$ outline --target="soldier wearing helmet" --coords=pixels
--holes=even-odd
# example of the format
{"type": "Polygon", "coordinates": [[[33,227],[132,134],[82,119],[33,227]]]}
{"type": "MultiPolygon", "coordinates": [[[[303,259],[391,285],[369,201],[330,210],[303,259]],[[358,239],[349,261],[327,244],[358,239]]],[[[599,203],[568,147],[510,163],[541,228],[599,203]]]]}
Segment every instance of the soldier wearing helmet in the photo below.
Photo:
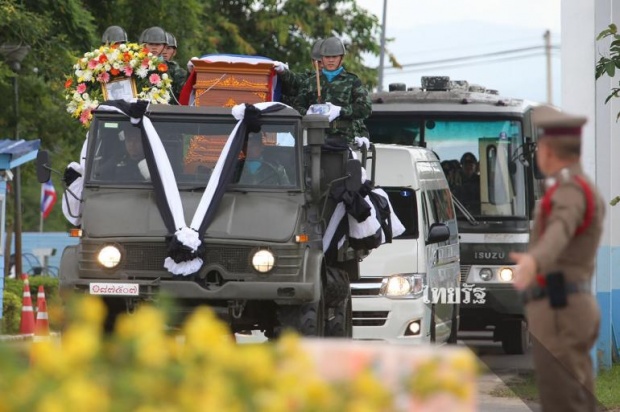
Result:
{"type": "Polygon", "coordinates": [[[172,80],[172,89],[176,102],[187,79],[187,72],[175,61],[172,60],[176,54],[177,48],[177,41],[174,35],[166,31],[166,44],[162,56],[167,64],[169,73],[172,80]]]}
{"type": "Polygon", "coordinates": [[[149,51],[151,53],[155,56],[161,56],[165,47],[167,43],[166,33],[165,30],[158,26],[154,26],[144,30],[140,36],[139,43],[144,44],[149,51]]]}
{"type": "Polygon", "coordinates": [[[357,76],[346,71],[342,64],[346,51],[344,45],[338,37],[331,37],[324,40],[320,48],[321,60],[323,65],[319,78],[320,94],[317,81],[307,78],[297,100],[297,110],[303,114],[314,112],[310,107],[316,104],[326,104],[329,109],[328,116],[330,123],[330,128],[328,132],[328,137],[333,139],[330,143],[340,147],[346,147],[349,142],[358,141],[359,134],[363,132],[362,128],[364,120],[370,115],[372,108],[368,91],[357,76]]]}
{"type": "Polygon", "coordinates": [[[104,32],[102,36],[101,43],[103,45],[110,44],[108,45],[126,43],[128,39],[126,31],[120,26],[109,26],[104,32]]]}
{"type": "Polygon", "coordinates": [[[279,62],[274,62],[274,68],[282,85],[282,102],[283,102],[291,106],[295,106],[294,102],[300,91],[302,86],[308,77],[315,77],[315,65],[318,64],[320,69],[322,67],[320,62],[321,58],[320,53],[320,47],[324,40],[320,39],[314,42],[311,51],[310,55],[313,67],[313,70],[307,70],[301,73],[296,73],[289,70],[286,64],[279,62]]]}

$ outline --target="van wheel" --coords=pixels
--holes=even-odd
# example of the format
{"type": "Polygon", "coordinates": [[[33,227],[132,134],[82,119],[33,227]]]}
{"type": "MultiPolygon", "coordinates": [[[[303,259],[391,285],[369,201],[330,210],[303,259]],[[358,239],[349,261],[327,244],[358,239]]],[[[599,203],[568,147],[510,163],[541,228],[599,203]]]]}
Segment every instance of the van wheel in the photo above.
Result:
{"type": "Polygon", "coordinates": [[[325,336],[331,337],[352,338],[352,306],[350,294],[347,298],[334,307],[328,310],[329,315],[326,321],[326,329],[325,336]]]}
{"type": "Polygon", "coordinates": [[[451,331],[449,337],[447,341],[448,344],[456,344],[458,339],[459,319],[459,305],[454,305],[453,308],[451,323],[451,331]]]}
{"type": "Polygon", "coordinates": [[[521,319],[514,319],[512,320],[504,321],[502,337],[501,336],[502,347],[506,354],[523,354],[528,351],[530,344],[530,335],[525,321],[521,319]]]}
{"type": "Polygon", "coordinates": [[[430,343],[435,345],[436,341],[436,331],[435,310],[435,304],[431,304],[430,325],[430,343]]]}

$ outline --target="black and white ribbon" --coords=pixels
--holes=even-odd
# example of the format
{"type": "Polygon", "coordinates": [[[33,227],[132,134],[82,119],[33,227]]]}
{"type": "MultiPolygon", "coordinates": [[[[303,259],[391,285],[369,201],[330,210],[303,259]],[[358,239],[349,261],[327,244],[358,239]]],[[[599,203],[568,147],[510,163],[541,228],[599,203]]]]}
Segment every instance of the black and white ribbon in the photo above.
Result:
{"type": "Polygon", "coordinates": [[[204,246],[203,239],[207,228],[213,219],[228,184],[232,179],[243,143],[248,133],[260,130],[259,116],[263,113],[279,110],[287,106],[276,102],[268,102],[251,105],[242,104],[233,107],[232,114],[238,121],[228,138],[217,162],[189,226],[186,223],[181,198],[171,164],[164,147],[149,117],[145,115],[148,103],[144,102],[131,103],[116,100],[104,102],[98,109],[117,111],[130,117],[133,124],[139,125],[142,129],[142,141],[149,171],[154,188],[157,205],[167,229],[172,235],[168,237],[168,255],[164,262],[164,267],[173,274],[186,276],[197,272],[203,264],[204,246]]]}

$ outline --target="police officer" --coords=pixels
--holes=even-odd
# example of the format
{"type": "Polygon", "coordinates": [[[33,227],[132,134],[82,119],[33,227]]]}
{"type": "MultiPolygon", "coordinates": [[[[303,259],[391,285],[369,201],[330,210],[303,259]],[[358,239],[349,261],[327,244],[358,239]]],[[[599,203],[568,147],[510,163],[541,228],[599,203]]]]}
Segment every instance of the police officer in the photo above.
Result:
{"type": "Polygon", "coordinates": [[[101,44],[103,45],[110,44],[108,45],[127,43],[128,39],[126,31],[120,26],[109,26],[102,35],[101,44]]]}
{"type": "Polygon", "coordinates": [[[149,51],[151,53],[155,56],[161,56],[167,43],[166,33],[165,30],[158,26],[154,26],[144,30],[140,36],[139,41],[140,44],[144,44],[149,51]]]}
{"type": "Polygon", "coordinates": [[[162,53],[164,59],[168,66],[169,74],[172,80],[172,88],[175,99],[177,102],[182,89],[187,79],[187,73],[177,62],[173,60],[177,51],[177,41],[174,35],[166,31],[166,45],[162,53]]]}
{"type": "Polygon", "coordinates": [[[325,103],[329,110],[327,114],[330,122],[330,128],[327,133],[330,140],[328,144],[340,147],[346,147],[348,143],[353,141],[359,132],[360,124],[355,122],[363,121],[370,115],[372,108],[368,91],[357,76],[346,71],[342,65],[346,47],[338,37],[331,37],[324,40],[320,50],[323,67],[319,76],[320,90],[320,102],[316,78],[307,78],[300,92],[296,107],[300,113],[306,114],[311,106],[318,103],[325,103]]]}
{"type": "Polygon", "coordinates": [[[540,169],[547,177],[547,190],[538,207],[527,253],[511,253],[511,257],[516,263],[514,286],[523,292],[526,314],[533,343],[533,355],[542,409],[548,411],[576,411],[583,412],[597,410],[590,352],[598,336],[600,316],[596,301],[590,288],[598,246],[600,241],[605,210],[603,201],[592,182],[584,175],[580,162],[581,128],[587,119],[566,114],[548,106],[534,108],[532,122],[543,131],[538,143],[537,162],[540,169]]]}

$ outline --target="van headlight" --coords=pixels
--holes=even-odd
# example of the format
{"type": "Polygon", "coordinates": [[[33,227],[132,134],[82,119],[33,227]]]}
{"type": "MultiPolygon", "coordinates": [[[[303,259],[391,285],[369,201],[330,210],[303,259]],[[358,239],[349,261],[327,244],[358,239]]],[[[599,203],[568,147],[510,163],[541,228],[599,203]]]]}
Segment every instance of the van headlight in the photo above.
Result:
{"type": "Polygon", "coordinates": [[[275,264],[275,256],[271,251],[267,250],[258,250],[252,257],[251,261],[253,268],[257,271],[261,273],[266,273],[272,270],[275,264]]]}
{"type": "Polygon", "coordinates": [[[101,249],[97,255],[97,260],[100,264],[106,268],[114,268],[120,264],[122,254],[119,248],[113,245],[107,245],[101,249]]]}
{"type": "Polygon", "coordinates": [[[396,275],[387,277],[383,279],[379,294],[389,298],[418,298],[422,296],[425,285],[425,279],[423,274],[413,274],[411,275],[396,275]]]}

